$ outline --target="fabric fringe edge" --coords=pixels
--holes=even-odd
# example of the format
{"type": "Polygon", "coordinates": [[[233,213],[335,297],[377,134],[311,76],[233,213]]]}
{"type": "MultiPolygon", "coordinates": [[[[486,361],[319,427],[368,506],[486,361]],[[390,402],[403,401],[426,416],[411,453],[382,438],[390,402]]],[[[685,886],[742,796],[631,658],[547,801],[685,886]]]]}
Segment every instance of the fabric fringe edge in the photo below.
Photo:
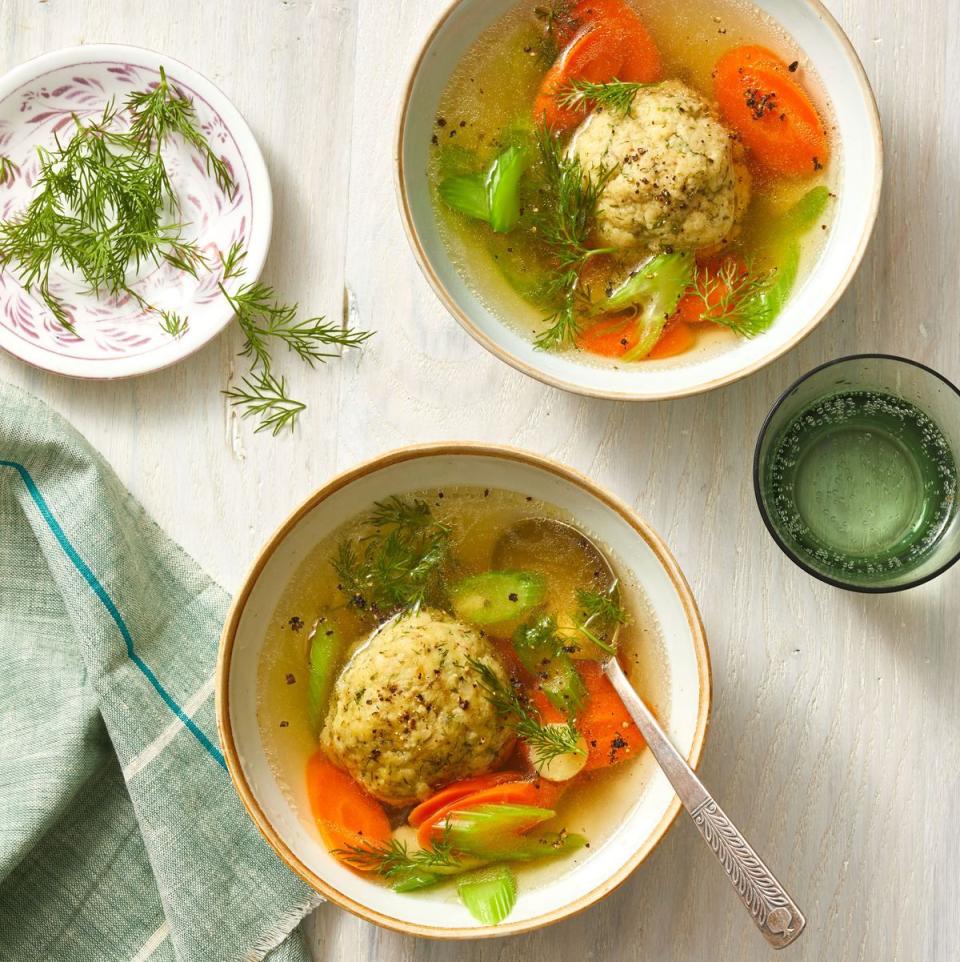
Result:
{"type": "Polygon", "coordinates": [[[262,962],[266,955],[279,946],[293,931],[310,912],[326,901],[320,894],[313,894],[308,900],[281,916],[273,926],[265,932],[242,958],[242,962],[262,962]]]}

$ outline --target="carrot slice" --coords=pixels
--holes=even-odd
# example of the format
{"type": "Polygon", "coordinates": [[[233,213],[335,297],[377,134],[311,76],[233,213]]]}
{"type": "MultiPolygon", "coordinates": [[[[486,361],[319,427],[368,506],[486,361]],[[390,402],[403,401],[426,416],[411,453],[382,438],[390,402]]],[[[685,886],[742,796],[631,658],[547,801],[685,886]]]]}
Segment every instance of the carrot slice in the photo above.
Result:
{"type": "Polygon", "coordinates": [[[408,823],[416,828],[442,808],[477,791],[508,782],[521,781],[526,777],[524,773],[515,771],[500,771],[465,779],[442,788],[429,798],[412,809],[408,817],[408,823]]]}
{"type": "Polygon", "coordinates": [[[589,753],[585,771],[603,768],[638,754],[644,744],[642,736],[612,685],[596,662],[583,661],[578,666],[588,693],[585,709],[577,721],[578,726],[587,742],[589,753]]]}
{"type": "Polygon", "coordinates": [[[672,357],[684,353],[692,347],[696,340],[690,325],[681,320],[674,320],[667,324],[659,340],[647,355],[647,359],[662,359],[672,357]]]}
{"type": "Polygon", "coordinates": [[[563,51],[544,77],[534,102],[533,113],[534,120],[559,133],[569,130],[578,125],[586,114],[583,108],[566,107],[559,102],[572,81],[580,79],[598,83],[614,78],[622,62],[622,53],[617,35],[611,28],[598,24],[585,26],[563,51]]]}
{"type": "Polygon", "coordinates": [[[615,316],[601,319],[579,333],[576,338],[577,346],[590,353],[608,357],[620,357],[636,344],[638,337],[636,325],[632,317],[615,316]]]}
{"type": "Polygon", "coordinates": [[[325,843],[332,850],[365,843],[388,843],[392,835],[388,818],[379,802],[364,792],[349,775],[332,765],[321,752],[317,752],[307,761],[306,772],[307,791],[312,813],[325,843]]]}
{"type": "Polygon", "coordinates": [[[725,120],[737,132],[762,172],[793,176],[812,173],[822,168],[829,160],[829,144],[823,121],[806,92],[784,62],[766,47],[748,45],[730,50],[719,59],[714,72],[715,97],[725,120]]]}
{"type": "Polygon", "coordinates": [[[534,103],[534,120],[545,124],[556,132],[564,132],[578,125],[585,115],[585,107],[572,108],[561,105],[559,101],[574,80],[602,83],[615,79],[632,82],[648,83],[660,79],[662,68],[660,56],[652,37],[636,13],[622,0],[583,0],[572,8],[570,22],[577,29],[559,33],[559,39],[567,40],[561,54],[545,75],[534,103]]]}
{"type": "Polygon", "coordinates": [[[680,300],[677,310],[671,320],[692,324],[708,322],[723,310],[723,304],[729,292],[728,286],[719,275],[732,269],[734,279],[740,279],[749,272],[742,258],[731,255],[712,256],[698,264],[698,272],[702,273],[706,295],[706,306],[703,298],[695,293],[687,293],[680,300]]]}
{"type": "Polygon", "coordinates": [[[440,808],[420,824],[417,835],[419,844],[423,847],[428,847],[432,841],[442,837],[444,824],[448,815],[454,811],[471,809],[481,805],[494,804],[512,804],[536,806],[541,795],[540,790],[530,781],[521,781],[501,784],[477,791],[455,800],[440,808]]]}

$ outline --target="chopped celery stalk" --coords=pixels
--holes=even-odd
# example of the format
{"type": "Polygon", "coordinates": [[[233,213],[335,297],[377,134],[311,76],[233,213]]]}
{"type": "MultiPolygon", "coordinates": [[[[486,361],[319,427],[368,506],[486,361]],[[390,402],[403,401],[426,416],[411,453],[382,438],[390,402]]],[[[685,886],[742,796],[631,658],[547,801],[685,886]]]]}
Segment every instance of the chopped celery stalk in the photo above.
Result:
{"type": "Polygon", "coordinates": [[[517,846],[509,852],[500,857],[508,861],[531,861],[542,858],[558,857],[571,854],[586,845],[588,839],[580,834],[561,832],[556,833],[542,833],[532,837],[522,837],[517,840],[517,846]]]}
{"type": "Polygon", "coordinates": [[[460,619],[476,625],[490,625],[510,621],[526,614],[529,610],[542,602],[546,592],[546,581],[540,574],[517,571],[491,571],[466,578],[451,588],[450,599],[455,613],[460,619]]]}
{"type": "Polygon", "coordinates": [[[829,190],[823,185],[808,190],[777,222],[774,235],[768,246],[769,253],[777,266],[770,283],[760,287],[745,297],[737,307],[738,313],[744,318],[749,319],[751,332],[758,333],[767,330],[773,323],[784,307],[793,289],[798,275],[801,256],[800,236],[808,231],[822,215],[830,196],[829,190]]]}
{"type": "Polygon", "coordinates": [[[345,646],[342,638],[327,615],[321,615],[318,620],[316,629],[310,644],[309,654],[308,695],[308,716],[312,730],[318,734],[323,723],[336,676],[345,652],[345,646]]]}
{"type": "Polygon", "coordinates": [[[507,853],[521,848],[521,834],[554,817],[554,811],[533,806],[510,804],[487,804],[468,809],[451,811],[445,820],[445,839],[453,850],[484,859],[499,859],[507,853]]]}
{"type": "Polygon", "coordinates": [[[511,146],[495,159],[486,173],[485,182],[487,193],[490,225],[495,232],[502,233],[509,232],[516,224],[520,215],[520,180],[529,164],[529,153],[522,146],[511,146]]]}
{"type": "Polygon", "coordinates": [[[821,185],[811,189],[792,206],[783,217],[782,229],[784,234],[798,234],[809,230],[820,217],[825,209],[830,195],[828,188],[821,185]]]}
{"type": "Polygon", "coordinates": [[[513,637],[513,644],[519,658],[525,669],[539,680],[539,686],[554,707],[575,714],[582,706],[586,696],[586,691],[582,680],[557,633],[556,620],[551,616],[546,616],[518,628],[513,637]]]}
{"type": "Polygon", "coordinates": [[[487,186],[484,177],[478,173],[458,176],[448,177],[440,183],[438,190],[441,197],[448,206],[472,218],[489,221],[490,211],[487,186]]]}
{"type": "Polygon", "coordinates": [[[654,256],[630,275],[613,293],[593,306],[593,313],[616,313],[632,307],[637,307],[636,322],[639,336],[636,345],[623,355],[624,362],[643,359],[656,344],[669,317],[675,312],[680,299],[693,280],[693,258],[687,253],[673,253],[654,256]]]}
{"type": "Polygon", "coordinates": [[[395,881],[392,886],[395,892],[408,892],[420,890],[448,880],[449,875],[441,875],[437,873],[424,870],[416,870],[395,881]]]}
{"type": "Polygon", "coordinates": [[[511,912],[516,902],[517,894],[517,881],[514,873],[508,866],[498,865],[484,868],[465,875],[459,879],[457,889],[461,901],[474,918],[485,925],[496,925],[503,921],[511,912]]]}

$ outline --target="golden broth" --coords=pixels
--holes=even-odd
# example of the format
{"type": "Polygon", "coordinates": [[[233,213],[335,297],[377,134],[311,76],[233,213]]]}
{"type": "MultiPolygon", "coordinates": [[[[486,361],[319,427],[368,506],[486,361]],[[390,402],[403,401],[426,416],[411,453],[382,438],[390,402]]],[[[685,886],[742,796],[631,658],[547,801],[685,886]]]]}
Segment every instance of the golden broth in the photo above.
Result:
{"type": "MultiPolygon", "coordinates": [[[[356,649],[369,637],[370,627],[354,609],[346,607],[330,560],[339,542],[363,529],[362,520],[353,519],[317,545],[294,574],[273,615],[259,665],[257,716],[264,749],[277,778],[304,822],[320,838],[310,817],[304,782],[304,767],[319,745],[307,719],[307,635],[318,613],[334,609],[339,629],[356,649]]],[[[435,519],[451,526],[452,575],[457,578],[492,569],[496,544],[505,530],[524,518],[552,518],[567,520],[557,508],[512,491],[460,487],[404,495],[405,500],[418,496],[429,503],[435,519]]],[[[646,749],[639,756],[586,775],[558,802],[555,826],[586,835],[592,847],[602,843],[636,799],[655,764],[646,749]]],[[[632,617],[619,636],[621,662],[636,688],[660,718],[669,714],[670,681],[658,628],[640,585],[622,582],[622,602],[632,617]]],[[[549,606],[560,605],[593,575],[580,559],[571,558],[568,544],[557,544],[539,560],[528,556],[526,570],[538,570],[550,579],[549,606]]],[[[522,867],[522,877],[535,881],[569,869],[584,852],[561,859],[522,867]]],[[[401,828],[400,837],[408,837],[409,831],[401,828]]]]}
{"type": "MultiPolygon", "coordinates": [[[[441,97],[435,122],[428,170],[440,229],[451,258],[487,307],[504,322],[528,336],[541,332],[545,311],[525,299],[515,288],[534,283],[542,271],[542,258],[535,243],[520,230],[500,235],[448,208],[436,194],[436,187],[446,175],[467,172],[467,164],[485,166],[504,149],[512,125],[530,118],[533,101],[548,64],[542,53],[543,28],[534,12],[539,0],[524,0],[474,43],[453,73],[441,97]]],[[[788,63],[800,61],[799,79],[816,105],[831,137],[836,136],[830,105],[821,84],[795,43],[773,20],[748,3],[737,0],[630,0],[652,35],[662,56],[665,78],[680,79],[713,103],[712,73],[717,60],[727,49],[747,43],[767,46],[788,63]]],[[[772,266],[759,249],[785,211],[813,187],[836,182],[833,160],[818,174],[800,178],[777,178],[766,183],[754,182],[751,201],[738,238],[725,248],[762,271],[772,266]]],[[[694,348],[669,363],[691,362],[734,345],[738,336],[713,324],[698,325],[698,341],[694,348]]],[[[799,283],[818,259],[829,222],[829,209],[823,222],[803,236],[799,283]]],[[[607,366],[620,364],[586,352],[570,350],[583,363],[607,366]]]]}

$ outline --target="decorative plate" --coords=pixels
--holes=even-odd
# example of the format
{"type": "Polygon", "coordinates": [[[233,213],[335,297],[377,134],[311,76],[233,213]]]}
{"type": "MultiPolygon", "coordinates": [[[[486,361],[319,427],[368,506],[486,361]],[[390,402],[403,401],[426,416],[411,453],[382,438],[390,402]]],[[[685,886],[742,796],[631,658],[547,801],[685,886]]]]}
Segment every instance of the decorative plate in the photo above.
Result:
{"type": "MultiPolygon", "coordinates": [[[[122,45],[92,45],[56,51],[20,65],[0,78],[0,152],[16,165],[13,176],[0,185],[0,221],[17,216],[30,202],[39,167],[37,146],[52,147],[57,136],[65,139],[76,115],[81,121],[97,116],[112,99],[120,106],[130,93],[147,89],[158,81],[161,64],[171,82],[193,101],[199,127],[213,149],[227,164],[237,185],[231,198],[207,174],[199,152],[178,140],[164,147],[164,160],[187,225],[184,236],[197,242],[208,258],[197,279],[168,265],[145,264],[130,286],[152,304],[188,317],[189,329],[176,339],[161,329],[158,318],[128,296],[112,298],[83,293],[83,281],[62,268],[51,271],[51,291],[64,302],[73,320],[73,333],[59,324],[36,293],[23,287],[12,264],[0,269],[0,346],[26,362],[53,372],[76,377],[106,379],[134,376],[163,368],[198,350],[225,327],[234,313],[217,286],[223,277],[219,256],[240,240],[247,249],[245,282],[257,279],[266,258],[272,225],[272,199],[267,169],[252,133],[238,111],[212,83],[182,63],[151,51],[122,45]]],[[[235,289],[242,282],[234,279],[227,287],[235,289]]]]}

